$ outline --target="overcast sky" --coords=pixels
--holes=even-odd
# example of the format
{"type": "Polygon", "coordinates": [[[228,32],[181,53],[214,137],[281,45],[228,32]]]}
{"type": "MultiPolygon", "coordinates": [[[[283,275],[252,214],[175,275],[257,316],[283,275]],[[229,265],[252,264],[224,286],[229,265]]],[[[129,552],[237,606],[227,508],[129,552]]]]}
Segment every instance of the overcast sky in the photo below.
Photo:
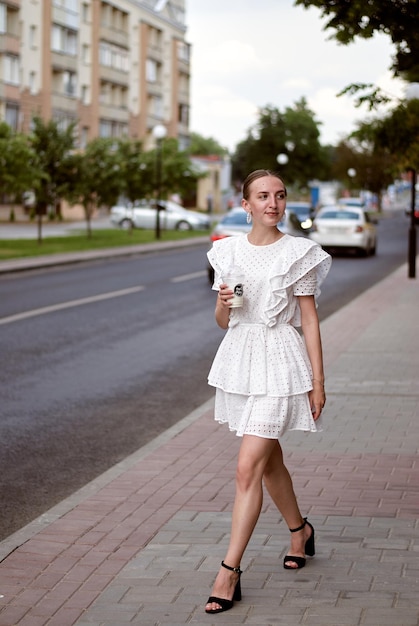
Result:
{"type": "Polygon", "coordinates": [[[191,83],[191,118],[190,129],[206,137],[212,137],[233,152],[237,143],[245,138],[248,130],[258,120],[258,108],[271,104],[282,111],[304,96],[321,124],[321,142],[334,144],[354,129],[357,120],[364,119],[370,114],[364,109],[355,109],[353,97],[335,97],[345,86],[354,82],[375,83],[397,97],[403,97],[404,89],[402,83],[391,78],[390,68],[393,51],[389,37],[380,35],[371,40],[360,40],[345,47],[329,40],[330,34],[325,32],[319,9],[293,6],[293,0],[188,0],[186,5],[187,41],[192,44],[191,83]]]}

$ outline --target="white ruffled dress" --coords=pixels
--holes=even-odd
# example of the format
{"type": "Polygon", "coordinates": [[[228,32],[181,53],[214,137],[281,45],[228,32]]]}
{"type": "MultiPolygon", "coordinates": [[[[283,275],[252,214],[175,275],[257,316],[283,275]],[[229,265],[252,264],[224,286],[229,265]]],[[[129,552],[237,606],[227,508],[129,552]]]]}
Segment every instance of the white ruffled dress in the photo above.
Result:
{"type": "Polygon", "coordinates": [[[262,246],[251,245],[245,234],[216,241],[207,256],[215,272],[213,289],[218,290],[224,276],[233,271],[243,274],[244,300],[243,307],[231,309],[228,329],[218,349],[208,376],[208,383],[216,388],[215,419],[221,423],[228,423],[230,429],[240,436],[249,434],[278,440],[286,430],[302,430],[315,432],[321,430],[321,423],[313,420],[307,392],[312,389],[312,371],[304,341],[296,328],[301,326],[301,315],[297,296],[314,295],[316,299],[320,294],[320,286],[330,269],[331,258],[319,245],[305,238],[285,235],[273,244],[262,246]]]}

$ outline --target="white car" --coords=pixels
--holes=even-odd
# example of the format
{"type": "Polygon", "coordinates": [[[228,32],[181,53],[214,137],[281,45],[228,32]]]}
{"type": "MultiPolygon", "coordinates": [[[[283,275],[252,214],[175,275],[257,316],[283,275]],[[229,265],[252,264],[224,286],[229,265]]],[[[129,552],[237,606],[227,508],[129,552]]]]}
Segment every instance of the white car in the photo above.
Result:
{"type": "MultiPolygon", "coordinates": [[[[211,223],[209,217],[202,213],[186,209],[180,205],[171,201],[161,200],[158,203],[161,208],[159,217],[161,230],[209,230],[211,223]]],[[[131,228],[154,229],[156,225],[156,212],[155,203],[142,201],[133,206],[117,205],[111,208],[110,215],[111,222],[117,226],[124,228],[131,228]]]]}
{"type": "Polygon", "coordinates": [[[338,249],[354,249],[365,256],[376,254],[377,238],[377,234],[376,223],[364,209],[354,206],[334,205],[324,207],[318,211],[314,219],[312,229],[309,234],[309,238],[321,245],[323,248],[338,249]]]}

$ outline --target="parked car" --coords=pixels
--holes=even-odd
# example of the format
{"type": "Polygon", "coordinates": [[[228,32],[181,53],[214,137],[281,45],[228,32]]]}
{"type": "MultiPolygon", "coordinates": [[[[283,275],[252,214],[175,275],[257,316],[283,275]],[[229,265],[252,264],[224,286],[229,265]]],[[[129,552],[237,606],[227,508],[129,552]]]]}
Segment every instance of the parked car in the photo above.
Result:
{"type": "Polygon", "coordinates": [[[323,247],[333,249],[354,249],[365,256],[376,253],[377,239],[377,234],[376,223],[364,209],[353,206],[336,205],[324,207],[319,210],[315,217],[309,237],[323,247]]]}
{"type": "Polygon", "coordinates": [[[360,197],[342,197],[338,199],[337,203],[341,205],[358,207],[362,208],[366,208],[366,204],[364,200],[360,197]]]}
{"type": "Polygon", "coordinates": [[[301,226],[304,230],[308,231],[311,227],[313,222],[314,214],[314,210],[310,202],[305,202],[301,201],[297,202],[291,201],[287,201],[286,207],[286,211],[294,213],[298,217],[301,226]]]}
{"type": "MultiPolygon", "coordinates": [[[[248,224],[246,218],[248,213],[240,206],[231,209],[228,213],[224,215],[214,228],[210,237],[211,242],[227,237],[247,233],[251,230],[252,224],[248,224]]],[[[307,232],[302,228],[299,220],[295,213],[286,211],[284,218],[278,225],[278,229],[287,234],[298,236],[307,236],[307,232]]],[[[213,285],[214,277],[214,271],[209,263],[207,269],[209,282],[213,285]]]]}
{"type": "Polygon", "coordinates": [[[251,224],[248,224],[246,218],[247,214],[241,206],[230,209],[220,220],[216,225],[213,230],[210,238],[212,242],[222,238],[249,232],[251,228],[251,224]]]}
{"type": "MultiPolygon", "coordinates": [[[[209,216],[198,212],[186,209],[180,205],[172,201],[161,200],[158,203],[161,208],[160,213],[160,227],[164,230],[208,230],[211,224],[209,216]]],[[[110,218],[112,223],[122,228],[133,228],[153,229],[156,224],[156,210],[155,203],[146,201],[141,201],[130,206],[120,204],[112,207],[110,213],[110,218]]]]}

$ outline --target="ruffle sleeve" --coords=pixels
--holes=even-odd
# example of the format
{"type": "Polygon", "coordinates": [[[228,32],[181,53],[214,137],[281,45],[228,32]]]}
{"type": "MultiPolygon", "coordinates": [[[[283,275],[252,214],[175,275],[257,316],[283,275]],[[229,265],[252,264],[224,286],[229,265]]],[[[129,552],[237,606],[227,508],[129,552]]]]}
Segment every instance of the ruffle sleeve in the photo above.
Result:
{"type": "Polygon", "coordinates": [[[214,278],[213,289],[218,291],[220,284],[222,284],[224,276],[235,271],[241,271],[241,268],[235,263],[235,250],[238,237],[229,237],[214,241],[212,248],[207,252],[207,257],[214,270],[214,278]]]}
{"type": "MultiPolygon", "coordinates": [[[[269,328],[277,323],[278,316],[289,304],[287,290],[296,288],[296,284],[300,281],[296,295],[314,295],[316,302],[321,292],[320,287],[328,273],[331,265],[331,257],[317,243],[302,237],[289,237],[287,243],[287,254],[279,255],[277,260],[272,269],[269,277],[270,287],[263,315],[263,320],[269,328]],[[302,293],[301,282],[304,277],[308,275],[312,278],[315,273],[315,280],[307,281],[307,285],[314,285],[307,289],[307,293],[302,293]]],[[[293,314],[289,321],[295,327],[301,326],[301,311],[296,298],[293,314]]]]}

